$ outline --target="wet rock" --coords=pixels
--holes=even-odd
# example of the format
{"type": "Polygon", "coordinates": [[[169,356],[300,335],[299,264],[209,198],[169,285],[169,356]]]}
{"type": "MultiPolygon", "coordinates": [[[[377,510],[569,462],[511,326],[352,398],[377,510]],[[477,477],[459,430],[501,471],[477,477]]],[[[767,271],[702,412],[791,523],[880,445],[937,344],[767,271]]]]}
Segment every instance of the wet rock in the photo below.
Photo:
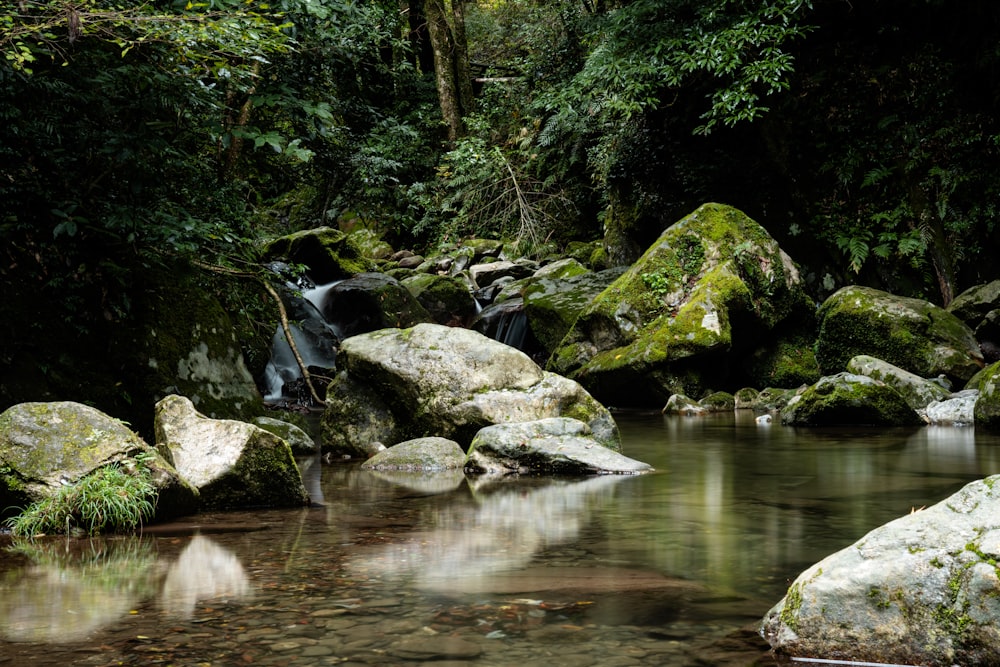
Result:
{"type": "Polygon", "coordinates": [[[550,474],[573,475],[602,474],[632,474],[652,471],[652,466],[624,456],[603,446],[594,438],[588,425],[575,419],[553,418],[530,422],[499,424],[484,428],[478,432],[472,442],[465,468],[474,473],[501,474],[550,474]]]}
{"type": "Polygon", "coordinates": [[[697,401],[682,394],[673,394],[669,398],[664,406],[660,411],[664,414],[672,414],[688,416],[697,416],[706,414],[710,411],[697,401]]]}
{"type": "Polygon", "coordinates": [[[316,284],[323,284],[371,270],[372,266],[364,251],[351,236],[339,230],[328,227],[320,227],[313,229],[305,230],[272,240],[264,247],[264,256],[266,260],[282,259],[294,264],[303,264],[308,267],[307,273],[316,284]]]}
{"type": "Polygon", "coordinates": [[[922,411],[927,422],[931,424],[963,426],[973,424],[975,420],[975,406],[979,396],[979,390],[965,390],[943,400],[932,402],[922,411]]]}
{"type": "Polygon", "coordinates": [[[158,451],[175,467],[180,475],[200,492],[202,505],[209,508],[228,508],[262,506],[294,506],[307,504],[309,500],[289,445],[279,437],[252,424],[231,420],[210,419],[197,412],[189,399],[172,394],[156,404],[154,424],[158,451]]]}
{"type": "Polygon", "coordinates": [[[781,419],[784,424],[803,426],[839,425],[846,424],[903,426],[923,423],[919,416],[906,402],[900,393],[887,384],[869,377],[844,372],[824,378],[793,397],[781,411],[781,419]]]}
{"type": "Polygon", "coordinates": [[[810,567],[797,577],[782,600],[769,611],[762,623],[761,634],[778,653],[793,656],[822,656],[828,659],[926,665],[1000,665],[1000,587],[995,564],[1000,555],[1000,477],[995,476],[969,484],[954,495],[925,510],[915,512],[877,528],[853,544],[810,567]]]}
{"type": "Polygon", "coordinates": [[[452,326],[467,326],[475,316],[477,309],[475,300],[466,284],[459,278],[427,273],[404,278],[401,283],[427,311],[436,323],[452,326]]]}
{"type": "Polygon", "coordinates": [[[976,425],[989,429],[1000,429],[1000,361],[987,367],[978,377],[978,386],[980,394],[975,406],[974,412],[976,425]]]}
{"type": "Polygon", "coordinates": [[[324,296],[320,309],[327,322],[338,329],[344,338],[390,327],[405,328],[421,322],[431,322],[432,317],[413,295],[397,280],[387,275],[378,273],[364,273],[342,281],[331,287],[324,296]]]}

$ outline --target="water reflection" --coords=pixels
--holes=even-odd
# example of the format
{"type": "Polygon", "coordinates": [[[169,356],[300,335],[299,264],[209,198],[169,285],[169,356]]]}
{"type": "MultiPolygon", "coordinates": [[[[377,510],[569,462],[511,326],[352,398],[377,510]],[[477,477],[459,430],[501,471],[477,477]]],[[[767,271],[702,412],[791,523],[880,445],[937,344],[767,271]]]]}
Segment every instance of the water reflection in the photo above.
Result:
{"type": "Polygon", "coordinates": [[[190,617],[199,601],[213,599],[237,600],[252,597],[252,590],[249,580],[241,562],[233,552],[221,546],[206,536],[195,534],[176,560],[169,566],[160,592],[159,603],[164,610],[173,615],[185,618],[190,617]]]}
{"type": "Polygon", "coordinates": [[[189,617],[198,601],[219,598],[235,599],[249,597],[253,590],[236,554],[204,536],[194,535],[176,559],[163,558],[157,553],[155,541],[151,537],[97,538],[82,540],[53,539],[18,543],[9,549],[31,563],[5,572],[0,577],[0,636],[7,641],[60,643],[78,641],[128,615],[145,601],[156,599],[161,608],[173,616],[189,617]]]}
{"type": "Polygon", "coordinates": [[[579,540],[582,527],[593,521],[593,515],[614,500],[616,487],[634,482],[633,476],[606,475],[575,480],[521,479],[515,481],[473,480],[468,483],[472,496],[467,502],[453,503],[427,512],[418,523],[426,528],[413,531],[385,545],[356,551],[346,558],[346,567],[357,572],[374,573],[384,579],[405,580],[418,589],[446,591],[489,589],[489,582],[499,574],[523,569],[546,548],[579,540]]]}

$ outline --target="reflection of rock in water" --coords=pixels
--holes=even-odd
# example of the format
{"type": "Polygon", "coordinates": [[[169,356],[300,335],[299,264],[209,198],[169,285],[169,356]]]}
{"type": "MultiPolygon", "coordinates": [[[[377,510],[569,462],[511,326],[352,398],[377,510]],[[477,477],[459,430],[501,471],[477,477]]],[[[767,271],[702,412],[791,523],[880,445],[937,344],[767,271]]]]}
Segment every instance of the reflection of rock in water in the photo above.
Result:
{"type": "Polygon", "coordinates": [[[187,618],[192,614],[197,603],[203,600],[223,598],[247,598],[253,595],[247,576],[239,559],[230,551],[204,536],[195,535],[176,561],[170,567],[166,576],[161,593],[160,604],[166,612],[187,618]]]}
{"type": "Polygon", "coordinates": [[[124,617],[141,600],[155,590],[155,555],[147,542],[135,537],[113,542],[97,539],[72,543],[89,545],[82,552],[72,551],[62,542],[50,542],[27,546],[23,555],[40,564],[4,572],[0,578],[0,636],[6,641],[63,643],[82,640],[94,632],[124,617]]]}
{"type": "Polygon", "coordinates": [[[577,539],[581,529],[589,519],[593,509],[611,500],[615,488],[633,477],[608,475],[570,482],[532,479],[480,488],[476,491],[477,505],[452,505],[429,518],[427,522],[433,529],[402,536],[392,543],[369,551],[360,551],[348,561],[347,566],[370,574],[374,568],[385,578],[412,578],[416,587],[445,592],[494,591],[504,577],[515,577],[543,548],[577,539]]]}

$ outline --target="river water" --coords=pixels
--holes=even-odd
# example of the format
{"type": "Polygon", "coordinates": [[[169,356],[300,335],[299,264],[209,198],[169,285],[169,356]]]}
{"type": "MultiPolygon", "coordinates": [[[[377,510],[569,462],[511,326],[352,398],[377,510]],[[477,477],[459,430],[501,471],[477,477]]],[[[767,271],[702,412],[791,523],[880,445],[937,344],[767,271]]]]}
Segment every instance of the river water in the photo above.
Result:
{"type": "Polygon", "coordinates": [[[751,413],[704,417],[678,417],[636,413],[618,414],[626,454],[652,464],[658,472],[639,476],[484,483],[464,479],[363,472],[353,463],[303,462],[308,487],[325,504],[305,509],[203,514],[183,523],[154,527],[139,537],[73,540],[49,538],[0,551],[0,665],[325,665],[329,664],[538,665],[778,665],[756,634],[756,624],[801,570],[894,518],[940,501],[969,481],[1000,471],[1000,438],[968,428],[875,429],[803,429],[757,425],[751,413]]]}

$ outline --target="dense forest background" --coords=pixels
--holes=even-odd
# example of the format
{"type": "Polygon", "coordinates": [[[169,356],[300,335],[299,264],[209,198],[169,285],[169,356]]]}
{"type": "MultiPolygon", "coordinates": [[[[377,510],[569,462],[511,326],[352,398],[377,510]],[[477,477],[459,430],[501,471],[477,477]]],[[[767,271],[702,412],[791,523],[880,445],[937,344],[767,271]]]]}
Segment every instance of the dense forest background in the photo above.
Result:
{"type": "MultiPolygon", "coordinates": [[[[0,274],[5,294],[0,333],[0,363],[12,366],[25,346],[24,321],[74,327],[82,333],[128,319],[138,276],[189,260],[244,271],[255,270],[261,239],[318,226],[368,226],[398,248],[428,249],[472,235],[516,239],[525,253],[575,240],[604,239],[609,264],[630,263],[664,228],[707,200],[733,204],[764,225],[803,268],[817,300],[846,283],[866,284],[946,305],[963,288],[998,277],[996,219],[1000,186],[1000,2],[985,0],[413,0],[0,0],[0,274]]],[[[253,320],[251,299],[236,308],[253,320]]]]}

